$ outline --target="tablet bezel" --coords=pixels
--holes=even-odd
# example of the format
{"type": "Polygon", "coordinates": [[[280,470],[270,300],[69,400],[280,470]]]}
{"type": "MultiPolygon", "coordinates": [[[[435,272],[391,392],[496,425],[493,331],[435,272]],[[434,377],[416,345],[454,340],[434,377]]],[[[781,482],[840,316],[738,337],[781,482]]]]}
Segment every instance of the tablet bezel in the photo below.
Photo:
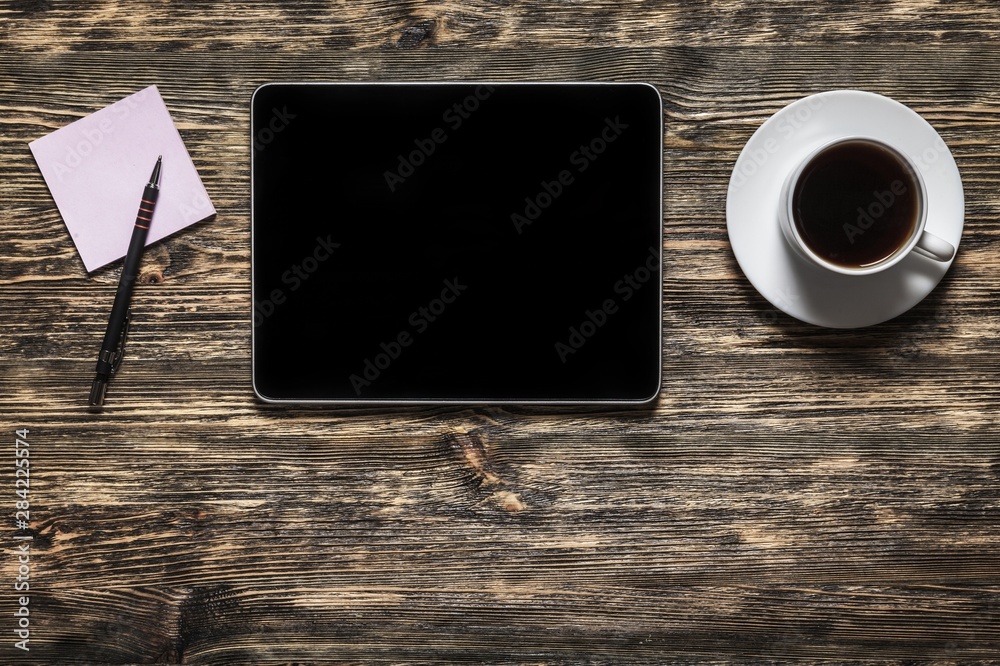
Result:
{"type": "Polygon", "coordinates": [[[608,405],[629,405],[636,406],[647,405],[657,400],[662,387],[663,359],[663,200],[664,193],[663,176],[663,99],[659,91],[654,85],[644,82],[541,81],[424,81],[328,82],[274,81],[258,86],[251,97],[250,109],[251,205],[251,369],[253,390],[258,399],[269,404],[292,405],[393,406],[424,405],[608,405]],[[278,398],[264,395],[257,385],[256,359],[257,355],[253,303],[256,247],[255,218],[255,161],[254,138],[256,98],[259,91],[272,86],[298,86],[319,87],[356,86],[366,86],[539,86],[644,86],[655,92],[660,111],[658,115],[659,160],[658,169],[659,184],[658,215],[660,221],[658,237],[660,259],[657,277],[660,287],[660,297],[658,303],[658,366],[656,386],[652,394],[644,398],[562,399],[471,399],[433,398],[427,399],[355,398],[318,398],[314,399],[278,398]]]}

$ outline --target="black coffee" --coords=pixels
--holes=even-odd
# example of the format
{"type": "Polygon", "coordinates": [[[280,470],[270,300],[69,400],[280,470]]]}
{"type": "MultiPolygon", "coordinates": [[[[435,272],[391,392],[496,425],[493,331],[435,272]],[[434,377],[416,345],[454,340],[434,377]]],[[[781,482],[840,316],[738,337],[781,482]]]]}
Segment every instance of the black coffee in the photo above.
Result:
{"type": "Polygon", "coordinates": [[[832,145],[814,156],[801,173],[792,195],[792,213],[794,223],[803,241],[815,254],[831,263],[850,268],[861,268],[877,264],[891,257],[906,245],[916,229],[920,212],[920,197],[916,177],[909,165],[893,151],[878,144],[862,140],[849,140],[832,145]]]}

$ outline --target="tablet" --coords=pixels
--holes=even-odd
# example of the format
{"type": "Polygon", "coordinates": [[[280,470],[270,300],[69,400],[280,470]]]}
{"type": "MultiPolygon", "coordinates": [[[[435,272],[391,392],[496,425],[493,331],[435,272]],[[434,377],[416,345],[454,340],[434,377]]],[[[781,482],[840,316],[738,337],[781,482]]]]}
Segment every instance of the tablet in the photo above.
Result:
{"type": "Polygon", "coordinates": [[[657,397],[661,375],[662,277],[662,101],[654,86],[633,83],[267,83],[256,90],[251,101],[252,208],[252,367],[254,391],[264,401],[299,403],[645,403],[657,397]]]}

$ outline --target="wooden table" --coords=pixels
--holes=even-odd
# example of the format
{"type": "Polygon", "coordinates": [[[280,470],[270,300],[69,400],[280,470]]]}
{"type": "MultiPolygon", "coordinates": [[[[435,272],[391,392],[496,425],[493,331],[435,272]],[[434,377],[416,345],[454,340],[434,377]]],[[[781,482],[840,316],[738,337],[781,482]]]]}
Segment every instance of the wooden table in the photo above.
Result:
{"type": "Polygon", "coordinates": [[[133,6],[76,2],[6,2],[0,9],[0,411],[7,444],[3,494],[9,515],[0,572],[0,662],[428,662],[483,660],[517,663],[809,660],[1000,660],[1000,388],[998,216],[1000,212],[1000,12],[989,2],[846,4],[736,2],[702,3],[317,2],[236,5],[205,0],[133,6]],[[664,391],[654,409],[474,408],[333,409],[273,407],[256,402],[250,386],[249,191],[248,97],[259,83],[274,80],[487,79],[648,80],[661,90],[665,104],[664,391]],[[729,247],[725,224],[726,185],[737,155],[754,130],[780,107],[815,91],[862,88],[896,98],[925,116],[950,144],[965,182],[966,226],[958,258],[940,287],[912,311],[885,324],[857,331],[822,330],[778,313],[744,278],[729,247]],[[104,414],[85,409],[94,360],[121,263],[87,275],[28,149],[28,142],[152,83],[158,85],[219,212],[217,216],[152,247],[146,255],[127,362],[104,414]],[[30,542],[14,541],[15,429],[30,429],[30,542]],[[20,595],[29,596],[30,652],[15,648],[20,595]],[[14,591],[22,544],[30,543],[30,593],[14,591]]]}

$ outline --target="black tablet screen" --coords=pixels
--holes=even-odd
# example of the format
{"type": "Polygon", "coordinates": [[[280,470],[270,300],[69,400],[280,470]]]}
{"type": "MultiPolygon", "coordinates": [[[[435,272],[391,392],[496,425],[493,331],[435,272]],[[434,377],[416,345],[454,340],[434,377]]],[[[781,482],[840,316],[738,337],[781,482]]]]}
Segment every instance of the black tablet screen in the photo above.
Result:
{"type": "Polygon", "coordinates": [[[640,402],[654,398],[660,385],[661,299],[662,110],[658,92],[645,84],[573,84],[269,84],[257,89],[252,102],[252,212],[253,370],[255,391],[264,399],[293,401],[640,402]]]}

